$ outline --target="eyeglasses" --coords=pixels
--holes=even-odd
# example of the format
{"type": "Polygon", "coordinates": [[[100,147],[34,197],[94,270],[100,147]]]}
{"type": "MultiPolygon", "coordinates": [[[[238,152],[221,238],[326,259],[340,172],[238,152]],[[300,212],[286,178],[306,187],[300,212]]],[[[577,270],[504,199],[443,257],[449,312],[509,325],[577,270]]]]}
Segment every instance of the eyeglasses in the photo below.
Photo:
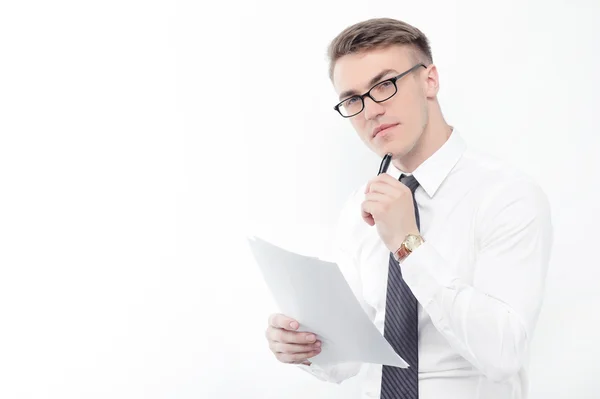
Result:
{"type": "Polygon", "coordinates": [[[364,108],[364,98],[367,96],[377,103],[383,102],[394,96],[397,92],[397,88],[396,81],[420,67],[427,67],[421,63],[414,66],[408,70],[395,77],[380,82],[374,86],[367,92],[361,95],[355,95],[342,101],[334,106],[334,110],[338,111],[342,117],[348,118],[359,114],[364,108]]]}

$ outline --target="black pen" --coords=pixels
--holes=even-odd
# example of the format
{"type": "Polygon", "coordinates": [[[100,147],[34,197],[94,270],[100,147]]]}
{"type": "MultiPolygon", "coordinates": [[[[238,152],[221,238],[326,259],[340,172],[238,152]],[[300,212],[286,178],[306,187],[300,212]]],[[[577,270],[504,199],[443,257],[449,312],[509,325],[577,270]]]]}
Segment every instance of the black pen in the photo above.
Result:
{"type": "Polygon", "coordinates": [[[389,153],[384,156],[380,165],[379,170],[377,175],[387,172],[387,170],[391,162],[392,156],[392,155],[393,154],[389,153]]]}

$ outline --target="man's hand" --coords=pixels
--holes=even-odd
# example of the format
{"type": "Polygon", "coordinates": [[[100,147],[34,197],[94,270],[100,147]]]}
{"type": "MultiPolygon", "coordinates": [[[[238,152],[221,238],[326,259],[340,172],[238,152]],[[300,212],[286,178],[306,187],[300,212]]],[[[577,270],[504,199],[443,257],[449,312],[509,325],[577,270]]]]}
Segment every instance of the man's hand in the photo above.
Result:
{"type": "Polygon", "coordinates": [[[266,337],[269,343],[269,347],[279,361],[292,364],[303,364],[310,365],[308,359],[317,355],[321,350],[321,342],[317,340],[315,334],[307,332],[300,332],[294,331],[299,327],[299,323],[295,320],[281,314],[274,314],[269,317],[268,327],[266,331],[266,337]]]}
{"type": "Polygon", "coordinates": [[[380,237],[390,251],[396,251],[405,238],[408,233],[419,234],[414,213],[413,197],[409,188],[398,180],[385,173],[382,173],[370,181],[367,186],[365,192],[365,200],[361,206],[363,220],[371,226],[376,225],[378,233],[380,237]]]}

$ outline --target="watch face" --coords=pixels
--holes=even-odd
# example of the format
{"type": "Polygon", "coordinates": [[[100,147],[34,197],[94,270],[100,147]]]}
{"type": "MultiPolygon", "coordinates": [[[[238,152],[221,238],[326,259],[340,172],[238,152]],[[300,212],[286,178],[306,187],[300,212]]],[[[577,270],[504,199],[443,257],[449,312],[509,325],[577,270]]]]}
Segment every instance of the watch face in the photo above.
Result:
{"type": "Polygon", "coordinates": [[[406,247],[411,251],[417,248],[422,242],[422,240],[420,236],[414,235],[409,235],[406,239],[406,247]]]}

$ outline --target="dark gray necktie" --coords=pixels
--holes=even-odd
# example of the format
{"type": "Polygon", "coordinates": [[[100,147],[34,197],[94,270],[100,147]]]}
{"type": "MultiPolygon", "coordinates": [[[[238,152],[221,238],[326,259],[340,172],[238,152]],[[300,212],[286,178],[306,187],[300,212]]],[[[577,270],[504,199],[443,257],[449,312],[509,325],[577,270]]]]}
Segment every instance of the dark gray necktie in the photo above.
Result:
{"type": "MultiPolygon", "coordinates": [[[[384,336],[400,356],[407,361],[409,367],[405,369],[384,365],[382,371],[381,399],[418,399],[418,324],[417,301],[402,277],[400,266],[390,252],[388,283],[387,288],[384,336]]],[[[414,197],[414,193],[419,184],[413,176],[406,176],[402,175],[400,181],[408,187],[413,194],[413,201],[417,225],[420,230],[420,219],[417,205],[414,197]]]]}

